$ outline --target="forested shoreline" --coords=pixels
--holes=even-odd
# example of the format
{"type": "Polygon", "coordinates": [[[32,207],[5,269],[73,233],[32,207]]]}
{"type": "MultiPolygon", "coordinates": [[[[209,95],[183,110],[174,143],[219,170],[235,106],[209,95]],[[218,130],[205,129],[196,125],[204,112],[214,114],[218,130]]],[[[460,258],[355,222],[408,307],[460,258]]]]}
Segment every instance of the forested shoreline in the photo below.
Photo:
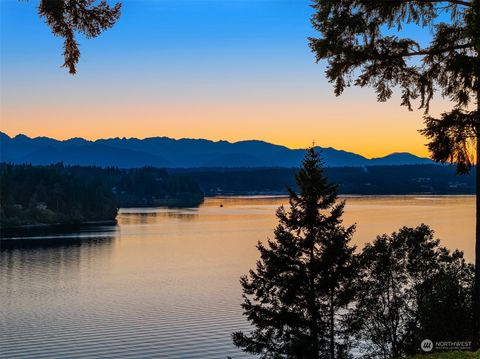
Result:
{"type": "MultiPolygon", "coordinates": [[[[444,165],[401,165],[397,166],[336,167],[325,167],[325,173],[331,181],[339,185],[339,193],[343,195],[408,195],[417,194],[440,195],[469,195],[475,193],[475,169],[468,175],[458,176],[454,166],[444,165]]],[[[287,194],[287,187],[298,189],[294,179],[298,168],[199,168],[195,169],[170,169],[171,173],[181,173],[189,175],[194,181],[198,183],[207,196],[227,195],[287,194]]]]}
{"type": "Polygon", "coordinates": [[[147,167],[140,169],[127,169],[69,166],[61,164],[46,166],[16,165],[1,163],[0,168],[0,228],[7,228],[26,226],[59,225],[75,225],[91,222],[111,222],[115,220],[119,207],[170,206],[195,206],[203,202],[203,193],[195,182],[186,175],[179,174],[169,175],[166,170],[147,167]]]}
{"type": "MultiPolygon", "coordinates": [[[[61,164],[43,166],[21,165],[2,163],[0,167],[1,192],[0,197],[0,226],[4,228],[23,226],[61,224],[76,224],[88,222],[115,221],[118,207],[155,207],[159,206],[194,207],[202,203],[205,196],[232,195],[250,195],[287,194],[287,187],[296,188],[295,179],[296,168],[264,168],[164,169],[149,167],[130,169],[121,169],[113,167],[104,168],[91,166],[65,166],[61,164]]],[[[475,192],[474,173],[467,176],[458,176],[452,166],[424,165],[402,166],[346,167],[335,167],[325,168],[325,172],[339,187],[339,193],[345,195],[359,195],[470,194],[475,192]]]]}

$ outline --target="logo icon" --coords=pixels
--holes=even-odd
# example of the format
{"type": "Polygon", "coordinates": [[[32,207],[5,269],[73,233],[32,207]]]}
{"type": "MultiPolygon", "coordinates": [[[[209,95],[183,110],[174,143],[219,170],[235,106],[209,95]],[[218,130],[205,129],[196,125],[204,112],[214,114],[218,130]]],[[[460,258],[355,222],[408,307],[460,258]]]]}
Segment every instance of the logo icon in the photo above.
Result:
{"type": "Polygon", "coordinates": [[[431,341],[432,340],[426,339],[422,341],[420,346],[422,351],[427,352],[431,352],[433,349],[433,342],[431,341]]]}

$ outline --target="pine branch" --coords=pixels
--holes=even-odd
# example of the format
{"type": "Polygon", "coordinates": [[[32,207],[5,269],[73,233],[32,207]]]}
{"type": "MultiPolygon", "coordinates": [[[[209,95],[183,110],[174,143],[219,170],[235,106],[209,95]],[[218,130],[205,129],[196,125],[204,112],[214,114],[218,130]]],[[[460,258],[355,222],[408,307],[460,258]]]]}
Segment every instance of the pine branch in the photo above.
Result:
{"type": "Polygon", "coordinates": [[[472,2],[463,1],[459,0],[448,0],[448,2],[456,4],[470,7],[472,6],[472,2]]]}
{"type": "Polygon", "coordinates": [[[433,2],[431,3],[440,2],[448,2],[454,4],[470,7],[472,6],[472,2],[468,1],[456,0],[427,0],[427,2],[433,2]]]}
{"type": "Polygon", "coordinates": [[[474,46],[471,44],[462,44],[464,45],[459,45],[447,47],[442,49],[438,49],[428,50],[427,49],[401,54],[402,57],[420,56],[435,55],[455,50],[466,49],[472,48],[474,46]]]}
{"type": "Polygon", "coordinates": [[[472,6],[472,2],[468,1],[458,0],[427,0],[423,1],[415,0],[372,0],[371,2],[392,3],[401,3],[416,2],[435,3],[439,3],[446,2],[454,4],[459,5],[470,7],[472,6]]]}

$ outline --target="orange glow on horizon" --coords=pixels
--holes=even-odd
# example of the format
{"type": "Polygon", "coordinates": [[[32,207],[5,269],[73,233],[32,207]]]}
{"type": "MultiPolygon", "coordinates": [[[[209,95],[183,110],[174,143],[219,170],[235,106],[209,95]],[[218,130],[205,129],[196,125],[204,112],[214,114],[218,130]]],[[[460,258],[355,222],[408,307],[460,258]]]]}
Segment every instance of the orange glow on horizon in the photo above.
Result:
{"type": "Polygon", "coordinates": [[[373,98],[345,106],[341,98],[335,98],[331,104],[319,103],[321,114],[316,113],[315,108],[307,107],[302,104],[258,104],[254,107],[229,104],[192,104],[188,107],[177,104],[167,104],[156,106],[149,104],[114,104],[84,106],[73,104],[42,106],[41,111],[37,107],[35,111],[21,106],[3,106],[1,110],[0,130],[12,136],[22,133],[31,137],[44,136],[63,140],[75,137],[82,137],[89,140],[114,137],[139,138],[163,136],[174,138],[203,138],[216,141],[225,140],[232,142],[247,140],[260,140],[293,148],[306,148],[313,142],[322,147],[331,147],[360,154],[368,158],[384,156],[394,152],[408,152],[428,158],[428,151],[425,145],[427,140],[417,132],[423,125],[421,111],[410,112],[393,102],[379,104],[373,98]]]}

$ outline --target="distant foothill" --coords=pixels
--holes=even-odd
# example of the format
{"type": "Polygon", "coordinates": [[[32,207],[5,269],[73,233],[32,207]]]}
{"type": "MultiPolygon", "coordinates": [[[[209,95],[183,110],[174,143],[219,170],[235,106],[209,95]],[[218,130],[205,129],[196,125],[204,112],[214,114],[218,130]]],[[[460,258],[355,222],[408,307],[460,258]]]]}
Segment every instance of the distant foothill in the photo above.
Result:
{"type": "MultiPolygon", "coordinates": [[[[304,149],[292,149],[262,141],[252,140],[235,142],[221,141],[214,141],[203,139],[174,139],[166,137],[154,137],[142,139],[132,138],[115,138],[90,141],[80,138],[74,138],[62,141],[46,137],[39,137],[31,138],[22,134],[12,137],[0,132],[0,160],[4,162],[19,163],[27,163],[39,165],[52,164],[60,162],[69,165],[113,166],[123,168],[135,168],[149,166],[168,168],[184,168],[247,167],[251,168],[266,167],[279,167],[296,168],[300,166],[304,153],[304,149]]],[[[430,159],[416,156],[409,153],[395,153],[379,158],[369,159],[357,154],[332,148],[317,147],[321,152],[326,167],[401,165],[433,164],[430,159]]]]}

